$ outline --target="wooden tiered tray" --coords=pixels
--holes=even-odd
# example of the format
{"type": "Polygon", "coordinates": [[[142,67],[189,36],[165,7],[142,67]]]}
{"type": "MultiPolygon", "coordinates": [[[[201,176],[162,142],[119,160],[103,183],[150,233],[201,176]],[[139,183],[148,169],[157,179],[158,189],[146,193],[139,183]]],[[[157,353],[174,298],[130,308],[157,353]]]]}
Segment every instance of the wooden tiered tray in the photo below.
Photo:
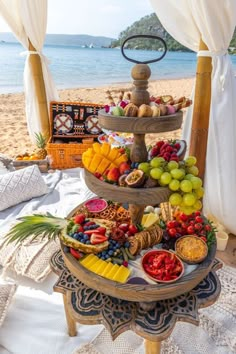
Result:
{"type": "MultiPolygon", "coordinates": [[[[182,277],[174,283],[168,284],[141,284],[128,284],[130,283],[121,284],[104,278],[88,270],[84,267],[70,254],[64,252],[62,243],[61,245],[62,254],[67,267],[73,275],[87,286],[100,292],[114,297],[129,301],[150,302],[173,298],[191,290],[203,280],[211,270],[215,258],[216,250],[216,244],[212,245],[207,257],[202,263],[198,264],[192,272],[182,277]]],[[[69,219],[76,214],[77,209],[81,208],[81,205],[80,205],[72,211],[68,216],[69,219]]]]}
{"type": "Polygon", "coordinates": [[[100,197],[102,197],[108,200],[112,200],[121,203],[128,203],[140,205],[153,205],[161,203],[167,201],[171,193],[169,189],[164,187],[142,188],[138,188],[122,187],[104,182],[95,177],[94,175],[85,169],[84,168],[85,180],[86,184],[90,190],[100,197]]]}
{"type": "Polygon", "coordinates": [[[157,133],[172,131],[181,128],[183,117],[183,112],[178,110],[177,114],[158,117],[141,117],[143,118],[133,117],[115,116],[106,113],[104,109],[103,110],[99,110],[98,114],[99,118],[99,125],[103,128],[120,132],[131,132],[135,134],[141,134],[152,133],[159,132],[157,133]]]}

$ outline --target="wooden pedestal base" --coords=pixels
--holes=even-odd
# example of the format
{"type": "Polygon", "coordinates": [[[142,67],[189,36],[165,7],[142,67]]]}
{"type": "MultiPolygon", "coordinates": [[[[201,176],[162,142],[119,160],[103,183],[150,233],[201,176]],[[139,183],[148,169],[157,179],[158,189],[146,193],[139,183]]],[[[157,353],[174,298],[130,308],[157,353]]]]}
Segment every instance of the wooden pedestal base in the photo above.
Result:
{"type": "Polygon", "coordinates": [[[198,309],[202,307],[206,307],[214,303],[217,299],[220,293],[220,283],[215,271],[223,265],[220,262],[216,261],[207,277],[202,281],[192,290],[172,299],[162,300],[155,303],[151,302],[151,308],[143,308],[139,302],[133,302],[112,297],[92,289],[88,287],[79,280],[73,276],[65,265],[61,251],[57,251],[53,256],[51,260],[51,266],[53,271],[60,276],[54,287],[54,291],[59,292],[63,294],[64,305],[68,328],[68,332],[70,336],[76,336],[76,323],[91,325],[94,324],[103,324],[111,334],[113,340],[122,333],[128,330],[132,330],[140,336],[145,339],[145,346],[146,354],[160,354],[161,341],[166,340],[173,330],[177,321],[183,321],[198,325],[198,309]]]}

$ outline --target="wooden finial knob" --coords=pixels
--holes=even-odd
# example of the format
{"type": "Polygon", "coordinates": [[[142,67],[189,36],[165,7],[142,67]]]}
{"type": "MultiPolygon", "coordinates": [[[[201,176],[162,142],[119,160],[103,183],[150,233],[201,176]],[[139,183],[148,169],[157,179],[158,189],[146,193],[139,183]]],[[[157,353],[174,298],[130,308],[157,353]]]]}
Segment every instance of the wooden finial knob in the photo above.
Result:
{"type": "Polygon", "coordinates": [[[146,64],[137,64],[132,68],[131,73],[131,75],[134,80],[148,80],[151,75],[151,71],[149,66],[146,64]]]}
{"type": "Polygon", "coordinates": [[[151,74],[151,70],[147,64],[137,64],[132,68],[131,75],[134,80],[133,83],[134,84],[134,88],[132,92],[131,101],[133,103],[138,107],[143,104],[149,104],[150,100],[149,92],[147,91],[148,85],[148,80],[151,74]]]}

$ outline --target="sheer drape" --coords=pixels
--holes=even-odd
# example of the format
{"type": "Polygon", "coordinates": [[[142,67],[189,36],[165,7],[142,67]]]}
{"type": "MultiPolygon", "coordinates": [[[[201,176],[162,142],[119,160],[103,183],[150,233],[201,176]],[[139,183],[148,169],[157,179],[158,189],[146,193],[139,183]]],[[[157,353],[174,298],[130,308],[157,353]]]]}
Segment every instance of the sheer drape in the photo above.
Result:
{"type": "Polygon", "coordinates": [[[34,83],[32,79],[32,75],[31,68],[29,64],[29,54],[28,49],[29,48],[29,39],[39,55],[40,55],[47,99],[48,103],[53,100],[58,100],[58,95],[49,70],[47,58],[42,54],[42,50],[46,31],[47,19],[47,0],[34,1],[30,0],[0,0],[0,13],[8,24],[13,33],[26,50],[26,59],[24,73],[25,96],[26,104],[26,114],[28,129],[31,139],[34,140],[34,133],[37,132],[42,131],[38,109],[37,98],[34,89],[34,83]]]}
{"type": "MultiPolygon", "coordinates": [[[[236,82],[230,57],[226,52],[233,34],[236,23],[236,0],[220,0],[216,1],[194,0],[150,0],[151,3],[158,17],[165,28],[175,39],[187,47],[197,52],[201,37],[209,49],[208,55],[212,55],[212,85],[210,118],[206,161],[205,182],[204,212],[208,215],[210,214],[214,216],[232,232],[236,234],[236,220],[235,216],[236,202],[236,111],[236,82]]],[[[183,137],[189,144],[190,138],[190,129],[192,121],[192,110],[189,110],[186,119],[183,131],[183,137]]],[[[199,53],[201,56],[205,53],[199,53]]]]}

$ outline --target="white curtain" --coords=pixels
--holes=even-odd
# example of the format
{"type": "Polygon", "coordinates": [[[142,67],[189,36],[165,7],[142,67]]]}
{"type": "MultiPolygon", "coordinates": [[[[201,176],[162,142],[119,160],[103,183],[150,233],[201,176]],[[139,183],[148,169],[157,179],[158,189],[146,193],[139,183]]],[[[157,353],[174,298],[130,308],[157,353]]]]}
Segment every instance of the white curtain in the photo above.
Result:
{"type": "Polygon", "coordinates": [[[35,132],[40,132],[42,129],[38,109],[37,98],[34,89],[34,84],[32,77],[31,68],[29,64],[29,60],[30,52],[28,51],[29,39],[39,55],[40,55],[47,99],[49,110],[49,102],[53,100],[58,100],[58,94],[49,70],[47,58],[43,55],[42,50],[45,37],[47,21],[47,0],[0,0],[0,13],[7,23],[16,37],[26,50],[26,59],[24,73],[25,96],[26,108],[26,114],[28,129],[32,141],[34,141],[34,136],[35,132]]]}
{"type": "MultiPolygon", "coordinates": [[[[150,0],[151,3],[158,17],[165,28],[174,38],[185,46],[197,52],[201,37],[209,49],[209,53],[198,53],[201,55],[210,55],[212,58],[212,85],[209,129],[206,161],[205,182],[204,213],[207,215],[212,215],[230,231],[236,234],[236,219],[235,215],[236,205],[236,81],[230,57],[226,52],[233,34],[236,23],[236,0],[217,0],[219,1],[205,0],[150,0]]],[[[190,138],[190,129],[192,122],[192,110],[188,111],[183,131],[183,137],[189,144],[190,138]]]]}

